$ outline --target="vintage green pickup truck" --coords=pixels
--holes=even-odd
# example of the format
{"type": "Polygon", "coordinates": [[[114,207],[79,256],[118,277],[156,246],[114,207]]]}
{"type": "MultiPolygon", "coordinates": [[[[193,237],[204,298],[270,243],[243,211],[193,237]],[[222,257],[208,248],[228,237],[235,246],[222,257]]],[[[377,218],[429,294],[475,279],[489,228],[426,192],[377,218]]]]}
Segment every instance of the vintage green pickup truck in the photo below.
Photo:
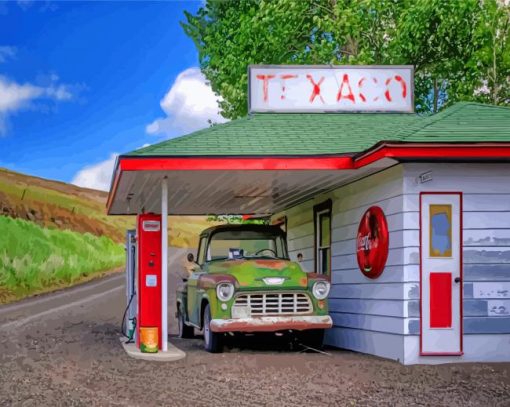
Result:
{"type": "MultiPolygon", "coordinates": [[[[244,224],[240,225],[223,225],[210,228],[201,233],[196,261],[191,274],[177,291],[177,315],[179,326],[179,337],[192,337],[195,329],[203,330],[206,351],[221,352],[223,348],[223,341],[225,333],[284,332],[292,332],[303,344],[313,347],[321,347],[325,329],[332,327],[332,320],[328,313],[327,297],[331,288],[328,276],[304,272],[299,264],[289,260],[284,232],[277,226],[244,224]]],[[[188,259],[194,260],[194,255],[188,255],[188,259]]]]}

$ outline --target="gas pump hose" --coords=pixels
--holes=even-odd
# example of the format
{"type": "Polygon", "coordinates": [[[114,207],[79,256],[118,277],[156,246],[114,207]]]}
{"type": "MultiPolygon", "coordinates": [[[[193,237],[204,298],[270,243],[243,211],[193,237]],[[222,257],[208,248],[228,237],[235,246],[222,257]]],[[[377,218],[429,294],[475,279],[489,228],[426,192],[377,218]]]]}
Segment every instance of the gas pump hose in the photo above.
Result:
{"type": "Polygon", "coordinates": [[[123,315],[121,322],[121,326],[120,330],[122,335],[127,338],[128,338],[127,343],[131,343],[133,340],[133,338],[136,328],[137,321],[136,318],[137,317],[133,318],[134,326],[132,331],[130,335],[127,335],[124,329],[125,325],[125,320],[127,312],[136,293],[134,292],[133,292],[128,303],[123,315]]]}

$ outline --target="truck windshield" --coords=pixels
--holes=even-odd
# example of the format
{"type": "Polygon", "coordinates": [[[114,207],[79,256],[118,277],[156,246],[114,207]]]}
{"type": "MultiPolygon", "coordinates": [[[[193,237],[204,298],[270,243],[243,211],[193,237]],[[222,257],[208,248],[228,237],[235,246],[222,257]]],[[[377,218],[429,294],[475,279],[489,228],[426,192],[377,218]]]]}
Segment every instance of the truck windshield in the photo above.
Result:
{"type": "Polygon", "coordinates": [[[207,253],[207,260],[211,260],[245,258],[276,258],[285,259],[288,257],[283,236],[278,234],[260,231],[244,231],[221,231],[213,234],[210,241],[207,253]]]}

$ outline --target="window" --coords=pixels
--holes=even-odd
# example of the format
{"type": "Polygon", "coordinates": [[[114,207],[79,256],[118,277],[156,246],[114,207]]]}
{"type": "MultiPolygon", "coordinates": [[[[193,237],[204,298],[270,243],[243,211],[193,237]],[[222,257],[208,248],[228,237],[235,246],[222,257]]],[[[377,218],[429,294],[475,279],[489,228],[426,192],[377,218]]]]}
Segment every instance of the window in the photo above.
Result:
{"type": "Polygon", "coordinates": [[[232,259],[237,258],[273,258],[286,259],[288,257],[282,232],[275,233],[275,230],[261,230],[257,231],[253,230],[229,230],[227,231],[220,231],[213,234],[209,242],[207,257],[207,261],[232,259]]]}
{"type": "Polygon", "coordinates": [[[318,274],[330,274],[331,270],[331,213],[332,201],[328,200],[314,207],[314,218],[315,240],[315,269],[318,274]]]}
{"type": "Polygon", "coordinates": [[[430,257],[452,257],[452,206],[448,204],[438,205],[431,204],[429,208],[430,212],[429,239],[430,243],[429,248],[430,257]]]}

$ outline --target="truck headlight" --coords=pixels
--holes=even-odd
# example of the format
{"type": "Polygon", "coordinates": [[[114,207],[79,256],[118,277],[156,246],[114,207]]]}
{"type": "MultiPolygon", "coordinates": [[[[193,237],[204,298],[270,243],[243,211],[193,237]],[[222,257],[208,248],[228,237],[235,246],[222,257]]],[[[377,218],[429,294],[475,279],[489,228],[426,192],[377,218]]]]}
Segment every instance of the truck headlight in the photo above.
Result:
{"type": "Polygon", "coordinates": [[[326,281],[319,281],[315,282],[312,288],[312,292],[315,298],[319,300],[323,300],[326,299],[329,293],[330,289],[330,283],[326,281]]]}
{"type": "Polygon", "coordinates": [[[217,284],[216,291],[218,299],[225,302],[230,300],[233,296],[234,292],[234,286],[232,283],[227,282],[223,283],[217,284]]]}

